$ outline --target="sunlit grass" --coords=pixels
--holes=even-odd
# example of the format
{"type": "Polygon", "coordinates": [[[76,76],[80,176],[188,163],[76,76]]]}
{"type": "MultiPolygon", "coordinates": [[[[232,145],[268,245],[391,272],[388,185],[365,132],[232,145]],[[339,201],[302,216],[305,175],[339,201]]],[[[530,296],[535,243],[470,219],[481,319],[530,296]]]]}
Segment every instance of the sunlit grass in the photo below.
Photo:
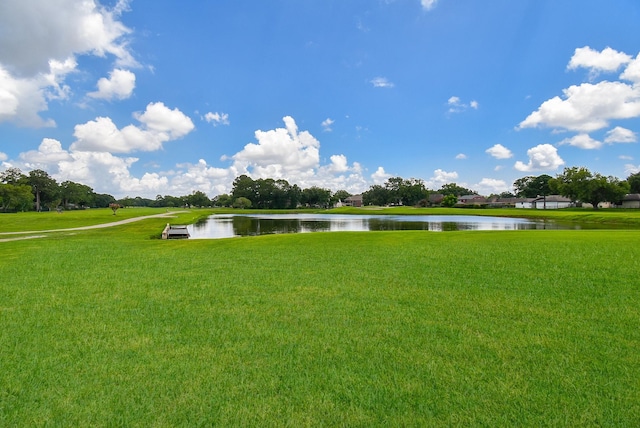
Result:
{"type": "MultiPolygon", "coordinates": [[[[103,209],[71,210],[59,213],[55,211],[15,213],[0,213],[0,232],[33,231],[39,231],[55,229],[73,228],[115,222],[132,218],[151,215],[159,215],[173,213],[181,213],[185,211],[179,208],[126,208],[118,209],[115,215],[111,209],[103,209]]],[[[211,210],[188,210],[189,213],[200,213],[196,215],[206,215],[211,210]]]]}
{"type": "Polygon", "coordinates": [[[495,425],[633,426],[640,418],[640,340],[639,231],[386,232],[280,235],[222,240],[164,241],[149,238],[160,231],[165,219],[151,219],[114,228],[55,235],[44,239],[0,243],[0,296],[0,425],[219,425],[284,426],[351,425],[374,426],[495,425]]]}

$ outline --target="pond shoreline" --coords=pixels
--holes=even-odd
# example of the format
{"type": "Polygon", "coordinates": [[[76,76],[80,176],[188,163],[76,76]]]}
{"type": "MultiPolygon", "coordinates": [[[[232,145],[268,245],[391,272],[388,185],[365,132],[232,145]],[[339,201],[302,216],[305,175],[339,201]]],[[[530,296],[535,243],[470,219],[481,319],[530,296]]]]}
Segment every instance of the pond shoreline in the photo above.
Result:
{"type": "MultiPolygon", "coordinates": [[[[625,226],[634,229],[640,229],[640,209],[630,209],[614,208],[597,210],[581,208],[551,209],[546,210],[507,208],[450,208],[436,207],[432,208],[400,207],[383,207],[346,207],[327,209],[314,209],[310,208],[286,210],[273,210],[251,209],[241,210],[235,209],[217,208],[210,210],[211,214],[233,214],[237,213],[250,214],[268,214],[297,213],[361,215],[377,215],[381,216],[408,215],[467,215],[518,218],[567,222],[590,223],[613,226],[617,229],[625,226]]],[[[209,214],[201,216],[205,219],[209,214]]]]}
{"type": "Polygon", "coordinates": [[[285,212],[275,213],[253,212],[214,214],[187,226],[191,239],[219,239],[243,236],[256,236],[270,234],[322,232],[361,232],[417,230],[432,232],[471,231],[551,230],[589,229],[601,227],[559,222],[552,220],[494,216],[462,215],[381,215],[371,214],[301,213],[285,212]]]}

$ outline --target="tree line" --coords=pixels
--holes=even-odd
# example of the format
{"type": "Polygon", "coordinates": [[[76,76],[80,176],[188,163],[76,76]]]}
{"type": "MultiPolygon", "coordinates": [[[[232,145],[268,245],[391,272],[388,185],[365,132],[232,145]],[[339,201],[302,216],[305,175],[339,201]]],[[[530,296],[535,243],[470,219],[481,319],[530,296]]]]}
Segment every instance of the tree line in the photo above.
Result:
{"type": "MultiPolygon", "coordinates": [[[[304,189],[283,179],[254,179],[244,174],[234,180],[230,194],[222,194],[210,199],[204,192],[196,191],[184,196],[157,195],[155,199],[125,197],[119,200],[108,194],[98,194],[89,186],[71,181],[59,183],[43,170],[37,169],[25,174],[17,168],[9,168],[0,173],[0,209],[4,212],[63,208],[67,209],[92,207],[105,208],[115,204],[126,207],[156,207],[209,206],[266,209],[282,209],[302,207],[329,208],[353,195],[345,190],[333,192],[329,189],[315,186],[304,189]]],[[[588,202],[596,208],[601,201],[617,203],[628,193],[640,193],[640,173],[631,174],[626,180],[594,173],[583,167],[569,167],[555,177],[546,174],[518,178],[513,184],[514,193],[504,192],[494,196],[500,198],[532,198],[554,194],[565,196],[576,202],[588,202]]],[[[437,194],[442,196],[441,205],[454,206],[461,195],[478,195],[476,191],[451,183],[445,184],[436,190],[428,189],[422,179],[391,177],[383,184],[372,185],[362,196],[363,205],[385,206],[390,205],[429,206],[429,195],[437,194]]]]}
{"type": "MultiPolygon", "coordinates": [[[[352,195],[347,190],[340,190],[333,192],[329,189],[314,186],[302,189],[297,184],[291,185],[284,179],[275,180],[270,178],[264,179],[253,179],[246,175],[241,175],[234,180],[230,194],[224,194],[214,197],[213,202],[215,206],[220,206],[240,208],[277,209],[296,208],[301,206],[324,208],[335,206],[339,201],[343,202],[352,195]]],[[[362,193],[363,205],[418,205],[428,203],[428,195],[435,192],[426,188],[423,180],[414,178],[406,179],[399,177],[391,177],[382,185],[373,185],[366,191],[362,193]]],[[[446,195],[452,195],[457,202],[457,196],[477,193],[453,183],[443,185],[438,191],[446,195]]]]}
{"type": "Polygon", "coordinates": [[[276,180],[271,178],[263,179],[254,179],[244,174],[237,177],[233,182],[230,194],[221,194],[212,199],[213,206],[243,208],[272,209],[290,209],[302,206],[325,208],[334,206],[336,202],[347,198],[352,195],[343,189],[333,192],[329,189],[314,186],[302,189],[296,184],[291,185],[287,180],[281,179],[276,180]]]}
{"type": "Polygon", "coordinates": [[[9,168],[0,173],[0,211],[9,212],[37,210],[35,211],[61,209],[106,208],[114,204],[125,207],[129,206],[148,207],[179,207],[187,205],[194,206],[211,206],[211,201],[204,192],[196,191],[189,195],[178,197],[158,195],[155,200],[138,197],[126,197],[118,200],[111,195],[97,193],[89,186],[71,181],[66,181],[59,183],[46,172],[40,169],[32,170],[27,175],[17,168],[9,168]]]}
{"type": "Polygon", "coordinates": [[[532,198],[554,194],[565,196],[575,203],[579,202],[591,204],[595,210],[600,202],[608,202],[619,204],[627,193],[640,193],[640,173],[631,174],[626,180],[621,180],[616,177],[603,175],[596,172],[592,172],[584,167],[568,167],[554,177],[545,174],[538,176],[531,176],[523,177],[515,181],[513,185],[517,197],[532,198]]]}
{"type": "Polygon", "coordinates": [[[115,202],[115,198],[111,195],[95,193],[92,188],[83,184],[67,181],[59,183],[46,172],[39,169],[33,170],[24,175],[19,168],[9,168],[0,173],[0,208],[3,212],[12,211],[21,211],[49,209],[54,209],[59,207],[82,206],[108,207],[109,203],[115,202]]]}

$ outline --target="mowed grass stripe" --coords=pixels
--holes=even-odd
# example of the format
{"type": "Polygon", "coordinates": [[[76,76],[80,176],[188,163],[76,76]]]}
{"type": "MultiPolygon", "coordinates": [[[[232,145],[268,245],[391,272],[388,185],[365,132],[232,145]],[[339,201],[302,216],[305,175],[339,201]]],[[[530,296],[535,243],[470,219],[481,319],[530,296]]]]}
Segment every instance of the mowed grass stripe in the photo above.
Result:
{"type": "Polygon", "coordinates": [[[17,241],[0,245],[0,272],[2,276],[0,312],[0,422],[5,424],[188,425],[209,424],[278,426],[341,425],[633,425],[640,417],[639,263],[638,231],[410,232],[324,233],[206,241],[164,241],[147,239],[164,220],[158,219],[135,225],[39,240],[17,241]]]}

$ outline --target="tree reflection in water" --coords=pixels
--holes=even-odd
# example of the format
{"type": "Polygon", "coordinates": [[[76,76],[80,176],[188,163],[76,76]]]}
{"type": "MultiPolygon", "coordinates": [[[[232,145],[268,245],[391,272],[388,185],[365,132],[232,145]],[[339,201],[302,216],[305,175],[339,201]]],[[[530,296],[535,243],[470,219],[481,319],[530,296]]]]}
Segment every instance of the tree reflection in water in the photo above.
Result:
{"type": "Polygon", "coordinates": [[[483,216],[434,216],[430,215],[410,216],[299,214],[226,214],[209,216],[206,220],[187,226],[192,238],[211,239],[238,236],[253,236],[269,234],[344,231],[371,231],[420,230],[442,232],[468,230],[514,230],[537,229],[572,229],[580,226],[555,223],[518,218],[510,218],[483,216]]]}

